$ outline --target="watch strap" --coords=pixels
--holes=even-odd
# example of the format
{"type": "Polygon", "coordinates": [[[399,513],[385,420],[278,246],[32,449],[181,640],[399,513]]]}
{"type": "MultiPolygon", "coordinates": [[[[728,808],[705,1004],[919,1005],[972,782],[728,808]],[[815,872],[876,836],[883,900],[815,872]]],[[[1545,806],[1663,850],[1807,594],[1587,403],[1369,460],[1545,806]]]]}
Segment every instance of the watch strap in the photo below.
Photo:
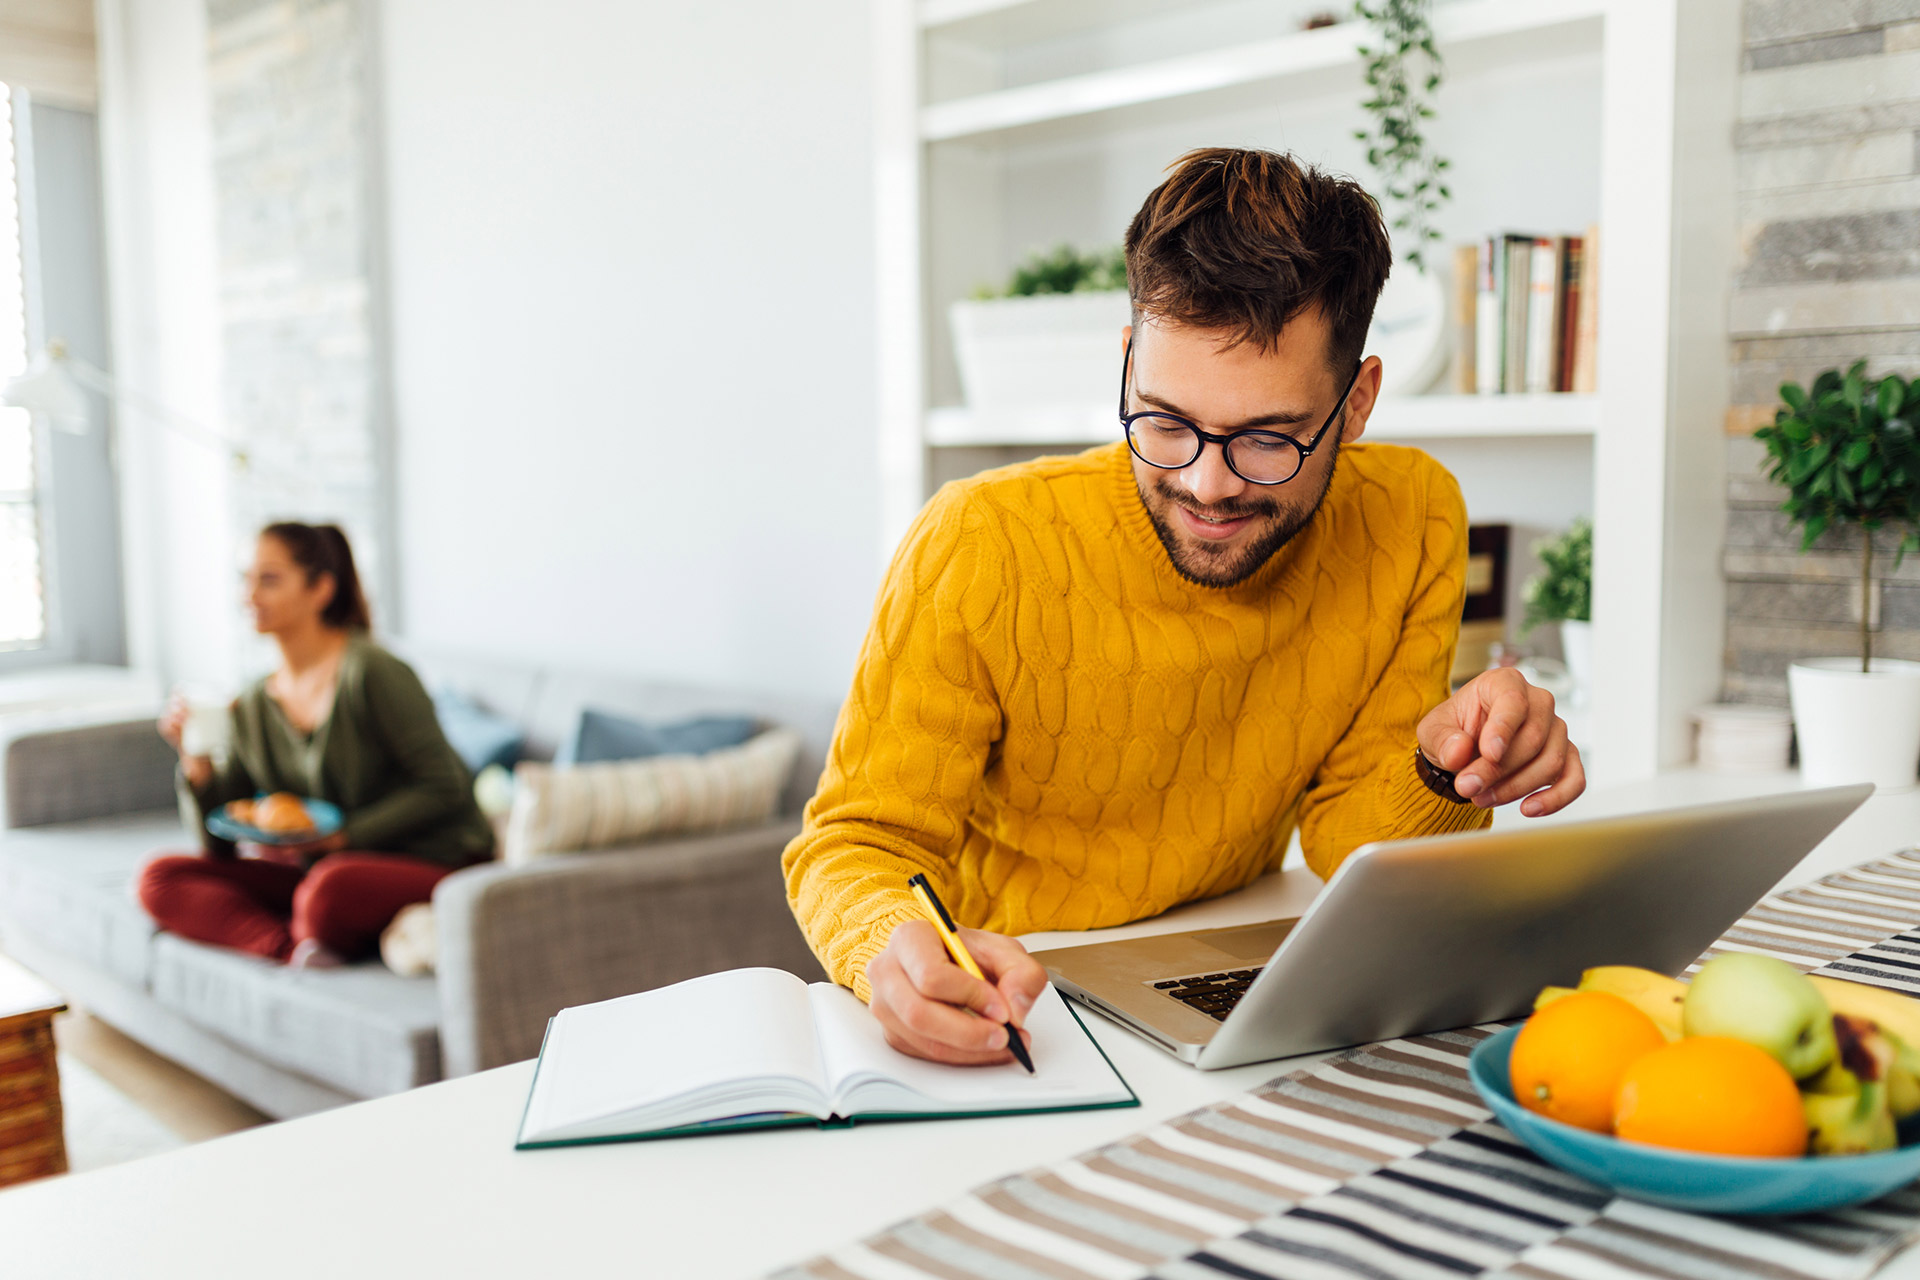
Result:
{"type": "Polygon", "coordinates": [[[1471,802],[1455,790],[1454,783],[1456,775],[1452,772],[1439,768],[1431,763],[1417,746],[1413,762],[1416,774],[1427,789],[1440,798],[1454,804],[1466,804],[1471,802]]]}

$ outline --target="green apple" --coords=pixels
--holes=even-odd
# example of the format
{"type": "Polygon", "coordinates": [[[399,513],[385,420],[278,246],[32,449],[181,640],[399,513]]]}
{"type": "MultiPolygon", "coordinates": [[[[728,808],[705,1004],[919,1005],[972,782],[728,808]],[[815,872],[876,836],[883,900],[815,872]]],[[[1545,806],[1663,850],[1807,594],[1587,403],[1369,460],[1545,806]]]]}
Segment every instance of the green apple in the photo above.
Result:
{"type": "Polygon", "coordinates": [[[1727,1036],[1753,1044],[1779,1061],[1796,1080],[1806,1079],[1825,1069],[1838,1055],[1831,1012],[1819,989],[1803,974],[1779,959],[1751,953],[1729,952],[1708,961],[1693,978],[1682,1005],[1682,1026],[1685,1036],[1727,1036]]]}

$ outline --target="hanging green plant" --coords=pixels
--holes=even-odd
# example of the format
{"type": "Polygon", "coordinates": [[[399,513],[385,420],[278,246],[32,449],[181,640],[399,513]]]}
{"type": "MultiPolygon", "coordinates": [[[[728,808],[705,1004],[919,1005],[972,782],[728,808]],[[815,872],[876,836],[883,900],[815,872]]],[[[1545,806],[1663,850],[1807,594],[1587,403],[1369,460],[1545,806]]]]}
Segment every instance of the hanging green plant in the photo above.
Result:
{"type": "Polygon", "coordinates": [[[1450,162],[1431,151],[1422,124],[1436,115],[1430,99],[1443,82],[1443,65],[1434,42],[1430,18],[1431,0],[1356,0],[1356,14],[1373,28],[1374,39],[1360,48],[1369,95],[1360,105],[1373,116],[1373,127],[1355,131],[1355,137],[1366,145],[1368,161],[1380,175],[1386,197],[1397,208],[1391,226],[1406,233],[1402,241],[1404,259],[1425,273],[1424,246],[1442,237],[1432,218],[1452,195],[1442,176],[1450,162]]]}

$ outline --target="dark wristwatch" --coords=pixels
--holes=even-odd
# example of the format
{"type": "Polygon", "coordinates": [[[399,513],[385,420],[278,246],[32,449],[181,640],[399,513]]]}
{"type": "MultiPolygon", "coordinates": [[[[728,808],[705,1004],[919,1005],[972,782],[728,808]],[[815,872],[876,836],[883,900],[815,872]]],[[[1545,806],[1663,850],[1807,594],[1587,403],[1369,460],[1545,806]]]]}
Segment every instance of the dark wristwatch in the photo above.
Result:
{"type": "Polygon", "coordinates": [[[1427,789],[1444,800],[1456,804],[1468,804],[1469,800],[1458,793],[1454,788],[1455,774],[1433,765],[1416,746],[1414,767],[1416,774],[1427,789]]]}

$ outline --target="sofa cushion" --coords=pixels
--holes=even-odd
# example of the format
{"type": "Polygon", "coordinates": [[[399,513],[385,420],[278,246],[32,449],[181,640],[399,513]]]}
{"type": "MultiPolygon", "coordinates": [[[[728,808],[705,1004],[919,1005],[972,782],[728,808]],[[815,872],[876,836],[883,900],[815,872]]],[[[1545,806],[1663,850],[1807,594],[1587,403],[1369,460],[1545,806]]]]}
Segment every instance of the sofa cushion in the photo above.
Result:
{"type": "Polygon", "coordinates": [[[551,758],[576,728],[584,708],[645,721],[682,720],[698,716],[742,716],[763,724],[787,726],[799,732],[803,741],[799,757],[775,811],[797,815],[815,790],[833,734],[838,708],[837,703],[797,696],[764,695],[742,690],[680,686],[584,672],[557,672],[542,682],[533,712],[527,720],[529,759],[551,758]]]}
{"type": "Polygon", "coordinates": [[[333,969],[295,969],[232,950],[201,945],[167,933],[154,938],[151,986],[155,997],[195,1023],[272,1063],[360,1097],[382,1096],[440,1079],[438,987],[432,978],[401,978],[376,961],[333,969]]]}
{"type": "Polygon", "coordinates": [[[575,732],[554,757],[555,766],[625,761],[667,755],[700,755],[743,745],[763,727],[755,718],[744,716],[708,716],[661,724],[628,718],[588,708],[582,710],[575,732]]]}
{"type": "Polygon", "coordinates": [[[133,884],[140,866],[158,853],[191,851],[192,845],[174,812],[164,812],[0,832],[0,939],[16,930],[29,934],[43,945],[72,956],[143,990],[148,986],[151,941],[157,929],[134,897],[133,884]]]}
{"type": "Polygon", "coordinates": [[[801,744],[798,733],[777,727],[742,745],[697,756],[675,755],[559,767],[525,762],[515,772],[515,793],[502,854],[511,865],[543,857],[631,844],[669,833],[716,830],[763,822],[772,816],[801,744]]]}
{"type": "Polygon", "coordinates": [[[435,713],[442,733],[471,773],[477,775],[491,765],[509,769],[519,760],[526,735],[513,721],[473,700],[456,689],[442,688],[433,693],[435,713]]]}

